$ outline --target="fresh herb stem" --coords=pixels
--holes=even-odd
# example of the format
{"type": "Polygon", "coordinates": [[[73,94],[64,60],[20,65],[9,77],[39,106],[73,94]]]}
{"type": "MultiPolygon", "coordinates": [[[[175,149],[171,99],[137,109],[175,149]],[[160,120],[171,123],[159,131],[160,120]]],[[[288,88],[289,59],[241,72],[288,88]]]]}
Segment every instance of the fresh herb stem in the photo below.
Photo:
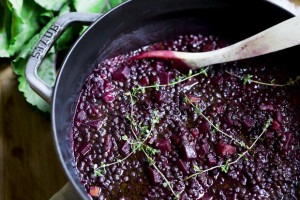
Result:
{"type": "Polygon", "coordinates": [[[185,99],[196,109],[195,112],[196,114],[200,114],[213,128],[224,135],[228,137],[232,140],[235,142],[233,143],[238,143],[241,147],[245,147],[245,143],[243,142],[241,142],[236,139],[223,131],[217,126],[212,123],[203,113],[200,108],[191,101],[187,96],[186,94],[185,97],[186,95],[185,99]]]}
{"type": "Polygon", "coordinates": [[[178,195],[174,192],[173,187],[173,186],[164,175],[155,164],[155,162],[153,160],[143,148],[142,150],[146,156],[149,161],[149,162],[158,172],[167,184],[174,196],[176,197],[178,195]]]}
{"type": "Polygon", "coordinates": [[[94,172],[95,176],[97,173],[98,175],[100,171],[101,174],[101,171],[99,170],[104,169],[107,167],[120,163],[129,158],[134,152],[133,150],[132,152],[125,157],[121,159],[117,159],[117,160],[118,161],[107,164],[104,164],[98,167],[94,167],[94,172]]]}
{"type": "MultiPolygon", "coordinates": [[[[252,144],[248,149],[241,154],[239,154],[239,157],[235,160],[231,162],[227,160],[225,164],[212,167],[205,170],[200,170],[200,171],[189,176],[182,181],[185,181],[191,178],[199,175],[206,172],[210,171],[214,169],[220,168],[224,169],[225,168],[229,169],[229,165],[230,166],[236,163],[246,155],[249,151],[253,149],[253,148],[257,142],[262,136],[266,131],[272,121],[272,119],[270,118],[265,125],[261,133],[252,144]]],[[[193,168],[199,168],[197,166],[193,168]]]]}
{"type": "Polygon", "coordinates": [[[134,95],[140,90],[142,90],[144,94],[145,90],[145,89],[152,88],[156,88],[156,90],[159,90],[159,87],[163,87],[175,85],[184,81],[191,79],[193,77],[198,76],[202,74],[205,74],[203,75],[207,76],[207,72],[209,68],[210,67],[205,67],[207,68],[202,68],[200,72],[194,74],[193,75],[191,69],[188,76],[177,77],[176,76],[175,81],[171,81],[170,83],[166,84],[162,84],[160,85],[156,83],[154,85],[146,86],[142,86],[138,85],[138,87],[133,90],[134,95]]]}
{"type": "Polygon", "coordinates": [[[259,81],[251,79],[252,77],[253,76],[248,74],[246,77],[242,77],[238,75],[231,73],[228,71],[224,71],[229,74],[230,74],[230,75],[243,80],[244,84],[253,82],[254,83],[255,83],[268,86],[279,87],[283,87],[295,85],[295,83],[296,83],[300,80],[300,76],[297,76],[295,80],[290,79],[286,84],[277,84],[275,83],[275,79],[274,79],[269,83],[259,81]]]}

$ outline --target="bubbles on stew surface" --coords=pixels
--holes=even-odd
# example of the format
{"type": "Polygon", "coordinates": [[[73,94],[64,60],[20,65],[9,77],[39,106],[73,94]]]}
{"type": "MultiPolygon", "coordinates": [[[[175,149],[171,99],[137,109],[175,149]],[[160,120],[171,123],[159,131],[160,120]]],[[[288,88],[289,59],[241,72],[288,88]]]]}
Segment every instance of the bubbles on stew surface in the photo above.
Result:
{"type": "MultiPolygon", "coordinates": [[[[175,84],[171,84],[188,73],[176,70],[174,61],[151,59],[127,61],[133,56],[145,51],[156,50],[171,50],[195,52],[208,51],[224,47],[228,44],[217,37],[198,34],[178,36],[175,40],[154,44],[102,62],[96,67],[85,83],[78,101],[72,129],[73,139],[73,150],[79,177],[92,199],[175,199],[173,194],[163,178],[142,151],[132,153],[134,146],[129,142],[135,139],[130,120],[131,109],[138,127],[150,129],[155,111],[160,118],[151,131],[151,135],[145,144],[157,152],[151,156],[155,164],[172,186],[176,193],[181,192],[178,199],[300,199],[299,181],[300,153],[299,149],[300,91],[298,86],[274,87],[243,80],[225,72],[228,71],[241,77],[252,75],[251,79],[268,83],[287,83],[290,78],[295,79],[297,73],[279,57],[269,56],[210,66],[206,76],[202,74],[175,84]],[[246,150],[231,139],[218,131],[202,116],[194,110],[196,103],[204,116],[214,125],[234,138],[250,146],[261,133],[264,126],[268,119],[272,118],[273,122],[247,155],[228,167],[227,173],[217,168],[189,179],[185,179],[196,172],[195,166],[202,170],[221,165],[228,160],[234,161],[246,150]],[[170,84],[158,88],[154,87],[137,91],[134,106],[126,93],[133,92],[135,88],[151,86],[157,84],[170,84]],[[115,162],[117,163],[101,169],[101,173],[97,174],[94,168],[115,162]],[[117,161],[126,157],[129,157],[121,162],[117,161]],[[186,101],[187,96],[191,102],[186,101]]],[[[196,69],[193,74],[201,71],[196,69]]],[[[140,129],[137,134],[142,134],[140,129]]]]}

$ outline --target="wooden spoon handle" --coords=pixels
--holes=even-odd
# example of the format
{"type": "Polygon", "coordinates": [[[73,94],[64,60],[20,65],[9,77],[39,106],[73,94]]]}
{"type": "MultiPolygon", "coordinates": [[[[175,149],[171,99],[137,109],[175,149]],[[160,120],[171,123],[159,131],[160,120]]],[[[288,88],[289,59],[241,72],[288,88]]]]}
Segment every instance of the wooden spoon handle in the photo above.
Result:
{"type": "Polygon", "coordinates": [[[274,26],[251,37],[230,46],[217,50],[209,52],[200,53],[196,53],[174,52],[174,56],[180,59],[188,65],[194,69],[209,65],[221,63],[249,58],[274,52],[291,47],[295,46],[300,44],[300,16],[297,16],[285,21],[274,26]]]}

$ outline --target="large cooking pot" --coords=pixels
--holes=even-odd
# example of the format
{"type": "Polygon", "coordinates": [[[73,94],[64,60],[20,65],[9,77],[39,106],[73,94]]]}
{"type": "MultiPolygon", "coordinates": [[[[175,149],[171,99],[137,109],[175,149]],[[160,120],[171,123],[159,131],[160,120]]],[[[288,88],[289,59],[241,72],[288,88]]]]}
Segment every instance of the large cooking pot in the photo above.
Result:
{"type": "Polygon", "coordinates": [[[32,88],[36,92],[52,106],[52,126],[55,145],[62,166],[68,178],[78,193],[75,198],[89,199],[77,175],[73,156],[71,136],[71,128],[75,106],[85,79],[91,73],[97,62],[138,48],[156,42],[171,39],[176,35],[196,32],[217,34],[233,43],[252,35],[293,16],[294,15],[273,4],[266,1],[254,1],[248,2],[237,0],[159,0],[154,1],[144,0],[131,0],[118,6],[102,16],[98,14],[74,13],[65,14],[58,19],[41,38],[28,61],[25,73],[27,80],[32,88]],[[54,42],[67,26],[76,22],[91,23],[86,32],[82,34],[70,50],[62,65],[54,88],[47,86],[37,75],[37,70],[44,57],[54,42]]]}

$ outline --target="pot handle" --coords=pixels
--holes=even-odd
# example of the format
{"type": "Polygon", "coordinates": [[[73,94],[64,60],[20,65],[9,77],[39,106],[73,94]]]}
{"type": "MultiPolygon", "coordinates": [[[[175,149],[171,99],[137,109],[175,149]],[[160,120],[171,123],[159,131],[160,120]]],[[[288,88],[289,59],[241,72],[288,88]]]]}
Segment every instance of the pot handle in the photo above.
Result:
{"type": "Polygon", "coordinates": [[[53,88],[48,85],[38,77],[37,71],[43,61],[45,56],[48,52],[54,43],[60,36],[67,27],[76,23],[85,24],[89,24],[93,22],[99,18],[102,14],[90,13],[71,12],[62,15],[53,23],[45,33],[45,34],[41,36],[40,40],[34,49],[27,63],[25,71],[25,76],[27,81],[32,89],[43,98],[46,102],[50,104],[52,99],[53,88]]]}

